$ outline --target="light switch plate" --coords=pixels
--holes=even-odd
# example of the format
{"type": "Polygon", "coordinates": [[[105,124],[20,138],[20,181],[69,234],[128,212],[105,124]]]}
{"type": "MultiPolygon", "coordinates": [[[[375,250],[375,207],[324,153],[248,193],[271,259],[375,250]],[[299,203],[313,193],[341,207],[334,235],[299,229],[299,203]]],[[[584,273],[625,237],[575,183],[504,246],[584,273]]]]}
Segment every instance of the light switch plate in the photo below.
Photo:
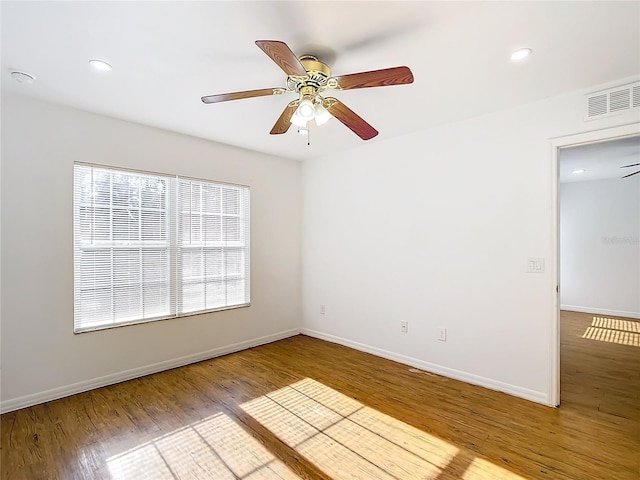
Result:
{"type": "Polygon", "coordinates": [[[527,273],[544,273],[545,265],[544,258],[540,257],[528,257],[527,262],[527,273]]]}

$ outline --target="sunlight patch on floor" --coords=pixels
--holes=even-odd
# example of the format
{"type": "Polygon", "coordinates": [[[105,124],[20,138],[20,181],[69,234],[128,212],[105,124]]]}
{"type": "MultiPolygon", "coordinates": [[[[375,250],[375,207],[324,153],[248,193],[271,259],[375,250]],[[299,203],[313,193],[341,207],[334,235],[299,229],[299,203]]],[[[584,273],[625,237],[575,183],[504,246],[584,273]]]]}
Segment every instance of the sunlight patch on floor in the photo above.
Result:
{"type": "Polygon", "coordinates": [[[158,480],[182,478],[188,478],[208,480],[261,479],[300,479],[284,463],[277,459],[261,444],[225,414],[220,413],[204,420],[165,435],[106,460],[113,480],[158,480]]]}
{"type": "Polygon", "coordinates": [[[522,477],[517,475],[486,460],[478,458],[475,458],[462,476],[462,480],[526,480],[522,477]]]}
{"type": "Polygon", "coordinates": [[[592,320],[592,326],[602,328],[625,331],[631,332],[640,333],[640,321],[617,319],[605,317],[600,317],[594,316],[592,320]]]}
{"type": "Polygon", "coordinates": [[[604,317],[594,317],[591,325],[586,330],[582,336],[582,338],[632,346],[640,347],[640,322],[629,320],[616,319],[604,317]]]}
{"type": "MultiPolygon", "coordinates": [[[[239,405],[243,410],[302,457],[301,462],[309,462],[335,480],[394,480],[460,478],[464,480],[523,480],[523,478],[434,436],[365,405],[314,380],[308,378],[239,405]]],[[[229,416],[219,413],[106,459],[112,480],[172,480],[186,478],[209,480],[256,480],[261,479],[300,480],[300,477],[229,416]]]]}
{"type": "MultiPolygon", "coordinates": [[[[314,380],[308,378],[240,405],[244,410],[289,446],[294,449],[332,478],[341,480],[362,479],[372,480],[383,479],[436,479],[442,476],[448,466],[459,452],[458,448],[438,438],[356,401],[314,380]]],[[[522,478],[484,460],[476,458],[465,471],[465,480],[491,479],[521,480],[522,478]]]]}

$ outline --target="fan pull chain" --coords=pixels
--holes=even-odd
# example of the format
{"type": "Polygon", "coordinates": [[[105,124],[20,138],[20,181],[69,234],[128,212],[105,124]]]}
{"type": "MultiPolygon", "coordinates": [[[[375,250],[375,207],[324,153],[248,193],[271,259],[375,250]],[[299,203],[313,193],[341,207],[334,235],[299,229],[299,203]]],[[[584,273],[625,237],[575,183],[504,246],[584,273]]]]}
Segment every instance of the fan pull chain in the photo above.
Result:
{"type": "Polygon", "coordinates": [[[307,128],[307,145],[310,146],[310,128],[307,128]]]}

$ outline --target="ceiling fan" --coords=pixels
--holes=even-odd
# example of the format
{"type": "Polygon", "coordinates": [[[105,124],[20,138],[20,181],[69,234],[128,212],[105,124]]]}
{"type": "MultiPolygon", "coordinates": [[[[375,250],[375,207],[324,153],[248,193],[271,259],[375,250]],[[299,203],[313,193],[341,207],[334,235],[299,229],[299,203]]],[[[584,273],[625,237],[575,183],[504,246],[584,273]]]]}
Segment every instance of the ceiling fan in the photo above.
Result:
{"type": "Polygon", "coordinates": [[[318,125],[325,123],[333,116],[350,129],[363,140],[369,140],[377,135],[378,131],[336,98],[320,96],[327,90],[345,90],[394,85],[409,84],[413,82],[413,75],[410,69],[404,66],[332,77],[330,68],[313,55],[303,55],[298,58],[284,42],[269,40],[257,40],[256,45],[266,53],[287,75],[285,88],[270,88],[205,96],[200,99],[206,104],[216,103],[232,100],[289,93],[297,93],[299,98],[290,102],[285,108],[270,132],[273,135],[286,133],[292,123],[301,128],[307,128],[308,122],[315,120],[318,125]]]}
{"type": "MultiPolygon", "coordinates": [[[[637,164],[632,164],[624,166],[619,167],[621,168],[626,168],[640,166],[640,163],[635,163],[637,164]]],[[[640,173],[640,168],[639,170],[630,174],[626,175],[625,175],[621,178],[626,178],[640,173]]]]}

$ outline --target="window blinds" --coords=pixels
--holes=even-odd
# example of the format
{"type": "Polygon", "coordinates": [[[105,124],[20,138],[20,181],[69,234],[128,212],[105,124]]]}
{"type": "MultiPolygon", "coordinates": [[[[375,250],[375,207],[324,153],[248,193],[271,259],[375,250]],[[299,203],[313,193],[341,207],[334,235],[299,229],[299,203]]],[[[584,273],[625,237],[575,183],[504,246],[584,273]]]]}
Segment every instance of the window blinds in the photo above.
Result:
{"type": "Polygon", "coordinates": [[[84,331],[168,318],[248,305],[250,300],[249,229],[249,191],[247,187],[99,167],[78,163],[74,167],[74,332],[84,331]]]}
{"type": "Polygon", "coordinates": [[[234,186],[218,185],[196,180],[178,179],[178,227],[177,244],[178,268],[181,278],[178,305],[179,312],[188,313],[245,304],[248,300],[249,286],[248,280],[249,276],[248,248],[249,244],[249,225],[245,215],[248,209],[248,189],[234,186]]]}

